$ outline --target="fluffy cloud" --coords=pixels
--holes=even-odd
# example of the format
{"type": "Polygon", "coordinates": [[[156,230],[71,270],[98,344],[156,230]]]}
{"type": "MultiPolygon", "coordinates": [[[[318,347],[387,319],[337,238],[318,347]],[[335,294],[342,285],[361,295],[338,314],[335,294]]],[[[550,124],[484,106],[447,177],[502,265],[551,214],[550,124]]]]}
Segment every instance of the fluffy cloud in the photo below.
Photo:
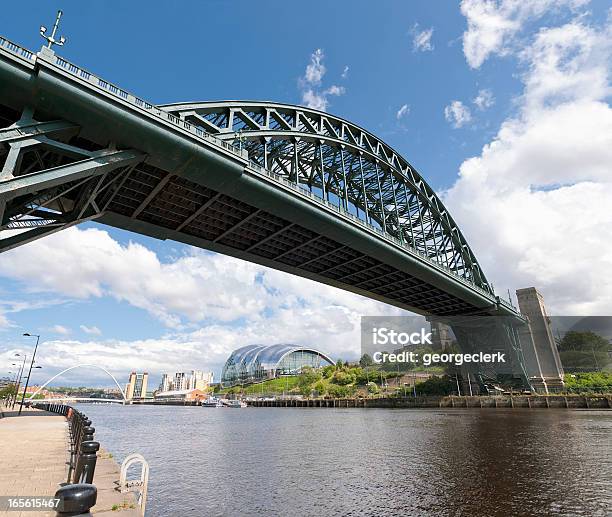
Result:
{"type": "Polygon", "coordinates": [[[60,335],[65,336],[67,336],[71,334],[71,329],[66,327],[62,325],[57,324],[45,329],[49,332],[60,335]]]}
{"type": "Polygon", "coordinates": [[[461,101],[455,100],[451,102],[451,104],[446,106],[444,110],[444,115],[446,120],[453,125],[454,128],[459,128],[470,122],[472,118],[471,113],[468,107],[464,105],[461,101]]]}
{"type": "Polygon", "coordinates": [[[432,28],[421,30],[416,22],[410,32],[413,38],[413,52],[424,51],[432,51],[434,47],[431,41],[434,29],[432,28]]]}
{"type": "Polygon", "coordinates": [[[161,262],[155,253],[140,244],[132,242],[124,246],[112,239],[107,232],[96,229],[83,230],[72,228],[0,255],[0,268],[5,276],[22,281],[30,291],[53,292],[72,298],[83,299],[108,295],[147,311],[171,327],[177,327],[183,318],[193,322],[209,317],[226,321],[240,318],[263,310],[271,296],[262,284],[256,281],[257,271],[244,262],[227,260],[222,256],[197,252],[183,256],[172,262],[161,262]]]}
{"type": "Polygon", "coordinates": [[[609,94],[610,26],[600,29],[576,21],[562,26],[540,30],[520,56],[525,70],[523,75],[524,89],[517,114],[503,123],[495,138],[483,148],[481,155],[467,160],[461,165],[459,181],[444,195],[445,203],[458,220],[498,291],[534,285],[543,290],[551,311],[561,314],[609,314],[612,309],[612,226],[612,177],[609,172],[612,161],[612,109],[605,99],[609,94]]]}
{"type": "Polygon", "coordinates": [[[474,105],[481,111],[485,110],[492,106],[496,102],[492,93],[489,89],[481,89],[473,100],[474,105]]]}
{"type": "Polygon", "coordinates": [[[403,104],[396,113],[396,120],[400,120],[405,117],[410,113],[410,108],[407,104],[403,104]]]}
{"type": "Polygon", "coordinates": [[[463,35],[463,49],[468,64],[473,68],[479,68],[488,57],[493,54],[504,55],[511,51],[514,44],[515,37],[523,28],[526,22],[540,17],[550,10],[557,10],[567,7],[573,10],[585,4],[590,0],[532,0],[528,1],[516,0],[463,0],[461,4],[461,11],[466,18],[468,26],[463,35]]]}
{"type": "MultiPolygon", "coordinates": [[[[326,72],[326,68],[323,62],[325,57],[322,49],[317,49],[311,54],[310,61],[306,68],[304,75],[299,81],[299,85],[302,92],[302,103],[307,107],[322,111],[326,111],[329,105],[329,96],[339,96],[345,94],[345,88],[337,85],[332,85],[327,88],[322,88],[322,82],[326,72]]],[[[347,77],[349,67],[345,66],[341,76],[343,79],[347,77]]]]}
{"type": "Polygon", "coordinates": [[[80,325],[80,327],[79,327],[83,332],[87,334],[92,335],[100,336],[102,333],[100,329],[98,327],[94,326],[89,327],[85,325],[80,325]]]}
{"type": "MultiPolygon", "coordinates": [[[[120,244],[105,231],[96,228],[82,229],[74,227],[2,254],[0,258],[0,273],[17,281],[34,297],[47,293],[84,300],[106,297],[129,303],[152,314],[168,326],[170,333],[158,339],[127,341],[109,339],[88,341],[56,340],[45,342],[40,362],[50,366],[49,375],[78,362],[99,364],[122,376],[135,367],[155,373],[174,368],[220,368],[230,351],[244,344],[289,342],[317,347],[336,357],[355,359],[359,356],[361,315],[404,314],[400,310],[363,297],[278,271],[224,256],[189,248],[186,253],[164,262],[152,251],[137,243],[120,244]]],[[[97,327],[81,325],[80,329],[93,336],[97,335],[97,327]]]]}

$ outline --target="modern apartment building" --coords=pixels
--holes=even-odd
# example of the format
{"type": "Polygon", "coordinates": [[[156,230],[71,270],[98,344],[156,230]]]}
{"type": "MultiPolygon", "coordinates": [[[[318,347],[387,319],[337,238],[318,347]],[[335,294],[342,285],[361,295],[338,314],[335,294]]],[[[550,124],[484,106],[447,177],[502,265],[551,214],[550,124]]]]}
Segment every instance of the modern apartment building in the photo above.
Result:
{"type": "Polygon", "coordinates": [[[175,372],[173,376],[167,373],[163,373],[159,387],[159,392],[163,393],[171,391],[181,391],[198,389],[199,390],[205,390],[213,381],[213,372],[206,372],[199,370],[192,370],[189,372],[175,372]]]}
{"type": "Polygon", "coordinates": [[[131,372],[129,378],[129,380],[126,386],[126,398],[127,400],[143,398],[146,396],[147,385],[148,379],[148,373],[146,372],[141,373],[131,372]]]}

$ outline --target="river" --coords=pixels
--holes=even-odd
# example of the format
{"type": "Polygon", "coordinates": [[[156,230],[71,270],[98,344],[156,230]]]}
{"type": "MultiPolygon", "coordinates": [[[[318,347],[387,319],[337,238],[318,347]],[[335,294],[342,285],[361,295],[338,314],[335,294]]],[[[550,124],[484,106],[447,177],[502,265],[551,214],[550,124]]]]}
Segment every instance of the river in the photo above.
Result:
{"type": "Polygon", "coordinates": [[[244,409],[153,406],[87,405],[79,406],[91,418],[96,429],[96,439],[120,461],[131,452],[141,452],[151,465],[146,516],[334,516],[427,515],[442,516],[606,516],[612,507],[612,411],[467,409],[413,410],[282,408],[248,408],[244,409]]]}

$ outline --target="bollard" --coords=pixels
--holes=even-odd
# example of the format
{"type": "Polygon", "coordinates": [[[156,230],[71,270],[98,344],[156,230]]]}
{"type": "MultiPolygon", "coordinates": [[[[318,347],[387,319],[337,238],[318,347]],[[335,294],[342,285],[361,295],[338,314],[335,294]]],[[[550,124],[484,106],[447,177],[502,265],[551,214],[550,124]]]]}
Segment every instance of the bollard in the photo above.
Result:
{"type": "Polygon", "coordinates": [[[88,426],[84,428],[83,433],[82,442],[89,441],[93,441],[94,438],[95,428],[90,426],[88,426]]]}
{"type": "Polygon", "coordinates": [[[99,449],[99,443],[94,441],[83,441],[81,444],[81,451],[78,457],[74,474],[73,483],[86,483],[91,484],[93,480],[97,458],[97,452],[99,449]]]}
{"type": "Polygon", "coordinates": [[[71,516],[85,514],[96,504],[97,498],[97,491],[96,487],[90,484],[76,484],[64,486],[57,490],[54,497],[59,499],[57,511],[57,515],[66,516],[71,516]]]}

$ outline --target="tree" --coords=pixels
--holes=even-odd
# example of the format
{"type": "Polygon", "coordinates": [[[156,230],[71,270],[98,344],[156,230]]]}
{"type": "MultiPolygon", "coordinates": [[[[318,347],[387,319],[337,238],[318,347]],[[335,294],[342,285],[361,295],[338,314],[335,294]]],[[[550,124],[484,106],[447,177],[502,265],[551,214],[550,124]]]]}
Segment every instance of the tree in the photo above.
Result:
{"type": "Polygon", "coordinates": [[[355,383],[356,379],[356,375],[348,371],[337,370],[333,375],[330,381],[335,384],[344,386],[355,383]]]}
{"type": "Polygon", "coordinates": [[[364,353],[360,359],[359,363],[361,367],[365,368],[374,364],[372,357],[368,354],[364,353]]]}
{"type": "Polygon", "coordinates": [[[9,384],[4,387],[4,388],[0,389],[0,399],[8,398],[9,397],[14,397],[16,393],[16,386],[13,384],[9,384]]]}
{"type": "Polygon", "coordinates": [[[560,352],[573,350],[578,351],[596,351],[607,352],[610,345],[606,339],[596,333],[589,331],[568,331],[561,340],[558,340],[558,348],[560,352]]]}
{"type": "Polygon", "coordinates": [[[331,378],[335,370],[335,365],[329,365],[324,367],[323,367],[321,371],[324,378],[331,378]]]}
{"type": "Polygon", "coordinates": [[[438,377],[434,376],[421,383],[418,383],[415,388],[418,395],[448,395],[452,393],[454,388],[454,385],[450,377],[446,376],[438,377]]]}
{"type": "Polygon", "coordinates": [[[606,339],[595,333],[590,331],[568,331],[562,339],[557,340],[557,344],[561,360],[565,370],[569,372],[594,371],[600,370],[606,366],[609,361],[608,354],[608,349],[610,345],[606,339]]]}
{"type": "Polygon", "coordinates": [[[347,397],[351,394],[352,390],[349,386],[343,386],[334,384],[330,384],[328,388],[328,393],[331,397],[338,398],[343,398],[347,397]]]}
{"type": "Polygon", "coordinates": [[[300,394],[304,396],[310,396],[312,389],[312,385],[318,381],[320,381],[322,377],[321,373],[317,371],[310,367],[304,367],[299,375],[297,379],[297,388],[300,394]]]}

